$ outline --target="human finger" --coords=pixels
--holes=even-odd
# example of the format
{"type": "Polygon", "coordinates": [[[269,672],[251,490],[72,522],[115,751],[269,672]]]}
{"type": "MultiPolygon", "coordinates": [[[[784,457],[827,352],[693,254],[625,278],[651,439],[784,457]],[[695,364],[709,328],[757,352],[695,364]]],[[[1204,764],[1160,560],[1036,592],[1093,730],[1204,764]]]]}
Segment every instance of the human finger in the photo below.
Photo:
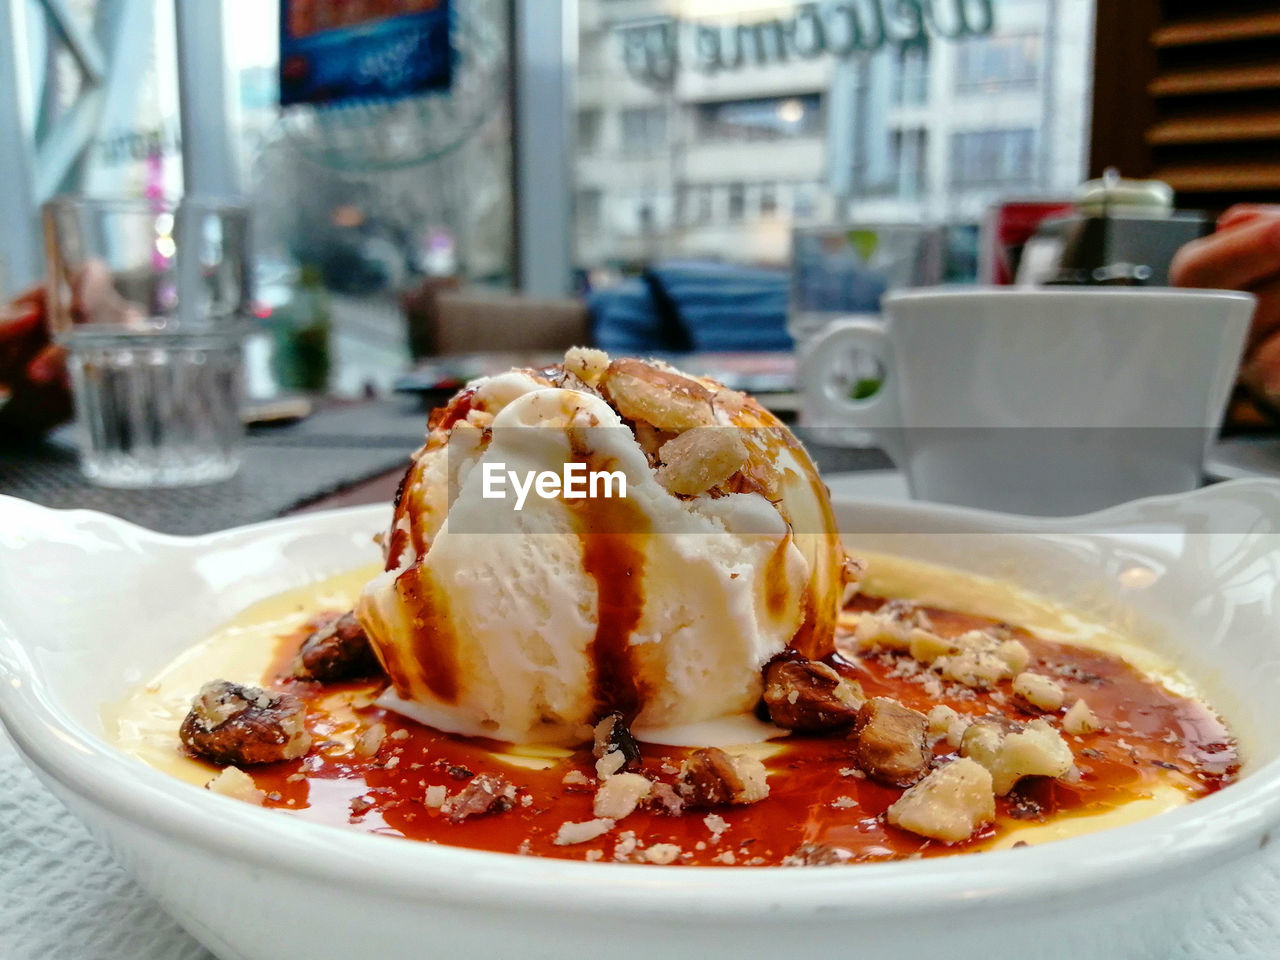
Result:
{"type": "Polygon", "coordinates": [[[1269,216],[1280,217],[1280,205],[1264,204],[1246,204],[1235,204],[1226,210],[1217,220],[1216,225],[1219,231],[1226,230],[1255,220],[1260,217],[1269,216]]]}
{"type": "Polygon", "coordinates": [[[1274,334],[1257,346],[1243,366],[1241,373],[1242,379],[1249,387],[1258,392],[1273,406],[1280,406],[1280,334],[1274,334]]]}
{"type": "Polygon", "coordinates": [[[51,384],[63,382],[66,378],[65,349],[55,344],[48,344],[25,366],[26,377],[30,382],[38,384],[51,384]]]}
{"type": "Polygon", "coordinates": [[[1230,230],[1216,233],[1187,243],[1176,254],[1170,268],[1170,281],[1175,286],[1203,288],[1245,289],[1280,274],[1280,217],[1259,217],[1254,221],[1230,230]]]}

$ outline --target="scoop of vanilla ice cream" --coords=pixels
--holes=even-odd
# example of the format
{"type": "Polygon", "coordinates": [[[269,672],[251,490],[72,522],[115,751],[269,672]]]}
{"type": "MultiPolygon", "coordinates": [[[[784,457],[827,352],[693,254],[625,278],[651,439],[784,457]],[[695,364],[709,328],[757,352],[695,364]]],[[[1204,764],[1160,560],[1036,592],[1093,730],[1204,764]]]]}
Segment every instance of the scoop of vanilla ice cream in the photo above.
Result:
{"type": "Polygon", "coordinates": [[[564,366],[542,371],[515,371],[473,383],[433,416],[427,443],[415,456],[400,493],[387,543],[387,570],[367,586],[355,609],[393,683],[386,704],[438,729],[511,741],[577,744],[601,716],[619,709],[639,733],[750,712],[761,695],[761,666],[790,645],[812,655],[829,649],[839,604],[843,555],[823,488],[804,450],[776,419],[742,395],[654,364],[610,360],[596,351],[571,351],[564,366]],[[567,462],[625,477],[625,496],[540,497],[531,489],[519,510],[509,482],[504,500],[493,500],[493,475],[561,474],[567,462]],[[684,435],[696,427],[719,433],[684,435]],[[661,400],[681,391],[668,409],[661,400]]]}

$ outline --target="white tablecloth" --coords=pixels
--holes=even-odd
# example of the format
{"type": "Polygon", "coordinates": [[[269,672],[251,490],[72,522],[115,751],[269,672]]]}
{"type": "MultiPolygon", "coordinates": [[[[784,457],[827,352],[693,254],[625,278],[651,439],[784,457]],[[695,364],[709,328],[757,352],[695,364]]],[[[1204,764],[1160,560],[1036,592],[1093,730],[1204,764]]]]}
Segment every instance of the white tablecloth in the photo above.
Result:
{"type": "Polygon", "coordinates": [[[176,925],[110,858],[36,779],[22,761],[7,735],[0,727],[0,957],[4,960],[212,960],[212,956],[176,925]]]}

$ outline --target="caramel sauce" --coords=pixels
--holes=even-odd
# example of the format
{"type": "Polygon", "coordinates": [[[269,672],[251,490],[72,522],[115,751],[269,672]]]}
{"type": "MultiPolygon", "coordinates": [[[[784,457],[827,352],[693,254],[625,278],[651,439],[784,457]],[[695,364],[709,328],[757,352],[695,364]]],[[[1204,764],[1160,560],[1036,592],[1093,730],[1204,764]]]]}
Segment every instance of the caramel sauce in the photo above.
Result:
{"type": "Polygon", "coordinates": [[[472,409],[476,393],[475,388],[466,388],[455,394],[445,406],[433,408],[428,419],[428,434],[438,433],[445,434],[459,421],[466,418],[472,409]]]}
{"type": "MultiPolygon", "coordinates": [[[[594,696],[599,718],[616,711],[631,720],[642,710],[647,694],[642,684],[631,637],[643,617],[645,601],[643,579],[645,560],[644,543],[650,532],[647,516],[627,498],[590,497],[580,500],[565,500],[570,504],[582,548],[584,571],[595,581],[597,593],[597,628],[588,651],[593,667],[594,696]]],[[[589,454],[583,458],[587,471],[610,469],[610,465],[597,463],[589,454]]]]}
{"type": "MultiPolygon", "coordinates": [[[[412,532],[397,523],[393,526],[387,542],[386,559],[383,570],[392,570],[398,565],[407,545],[413,543],[415,554],[420,555],[416,541],[412,537],[412,532]]],[[[401,496],[405,495],[407,482],[413,476],[414,468],[410,467],[405,479],[401,481],[400,490],[401,496]]],[[[398,507],[395,516],[399,520],[400,512],[398,507]]]]}
{"type": "Polygon", "coordinates": [[[412,613],[413,652],[407,663],[400,660],[394,666],[384,663],[398,692],[406,699],[413,699],[415,687],[422,686],[442,702],[454,703],[458,695],[458,640],[452,624],[447,594],[441,589],[428,569],[418,560],[395,580],[395,589],[404,606],[412,613]]]}
{"type": "Polygon", "coordinates": [[[793,541],[790,533],[778,541],[778,543],[766,564],[765,573],[765,591],[766,609],[772,617],[780,617],[786,609],[790,595],[790,581],[786,574],[788,550],[793,541]]]}
{"type": "MultiPolygon", "coordinates": [[[[1233,780],[1239,767],[1234,743],[1220,720],[1202,703],[1174,693],[1117,657],[1104,652],[1047,641],[1016,630],[1033,657],[1029,669],[1053,676],[1065,689],[1068,703],[1083,696],[1104,726],[1094,734],[1065,737],[1076,755],[1077,781],[1026,779],[1008,797],[998,798],[996,822],[962,844],[948,845],[888,826],[882,815],[902,791],[863,779],[855,770],[847,739],[794,737],[775,743],[768,758],[770,795],[758,804],[669,816],[640,809],[595,841],[558,847],[553,840],[563,822],[593,820],[594,760],[588,749],[538,760],[536,751],[441,733],[374,706],[380,684],[321,685],[289,678],[290,665],[306,631],[281,637],[269,687],[294,693],[306,702],[315,745],[307,758],[247,771],[269,796],[266,805],[300,818],[376,834],[485,850],[572,859],[643,860],[644,847],[671,842],[683,850],[677,863],[707,865],[777,865],[806,845],[839,852],[842,860],[861,862],[937,856],[987,847],[1025,824],[1115,809],[1171,782],[1191,800],[1212,793],[1233,780]],[[427,787],[442,786],[452,795],[476,774],[503,776],[519,789],[512,809],[454,823],[424,802],[427,787]],[[343,741],[380,723],[388,733],[374,756],[358,757],[343,741]],[[618,843],[630,834],[639,842],[634,852],[618,843]],[[586,776],[586,784],[564,783],[573,771],[586,776]]],[[[828,659],[840,671],[858,680],[868,696],[886,695],[923,711],[940,702],[972,716],[993,713],[1019,720],[1033,719],[1039,712],[1016,702],[1006,682],[986,693],[944,683],[941,697],[925,689],[928,675],[903,655],[872,654],[828,659]]],[[[644,745],[641,774],[671,784],[687,749],[644,745]]],[[[994,625],[992,620],[927,606],[935,631],[946,636],[994,625]]],[[[601,563],[620,568],[629,563],[626,545],[613,541],[601,550],[601,563]]],[[[629,622],[631,599],[620,594],[608,599],[618,610],[614,631],[629,622]]],[[[873,610],[881,600],[860,595],[852,608],[873,610]]],[[[941,740],[934,752],[945,758],[952,750],[941,740]]]]}
{"type": "MultiPolygon", "coordinates": [[[[387,544],[385,570],[395,569],[400,562],[406,547],[411,545],[415,556],[420,557],[425,554],[427,545],[419,510],[413,503],[420,478],[421,462],[415,454],[397,490],[394,501],[394,520],[387,544]],[[402,503],[407,496],[410,502],[402,503]]],[[[435,450],[447,444],[450,430],[460,421],[466,418],[473,408],[476,392],[472,387],[458,392],[445,406],[433,408],[428,420],[425,450],[435,450]]]]}

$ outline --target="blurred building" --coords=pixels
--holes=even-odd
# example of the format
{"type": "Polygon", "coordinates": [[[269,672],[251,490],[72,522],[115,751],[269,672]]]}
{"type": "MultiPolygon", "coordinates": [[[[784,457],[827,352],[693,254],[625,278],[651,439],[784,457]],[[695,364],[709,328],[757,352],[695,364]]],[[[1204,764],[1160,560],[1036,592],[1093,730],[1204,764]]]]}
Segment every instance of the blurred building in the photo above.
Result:
{"type": "Polygon", "coordinates": [[[575,216],[576,264],[585,269],[633,265],[662,255],[706,256],[750,262],[784,262],[791,226],[838,220],[974,222],[995,198],[1068,193],[1083,178],[1087,137],[1093,0],[993,0],[995,17],[991,35],[905,46],[887,45],[876,53],[755,62],[712,73],[682,68],[667,82],[641,82],[627,72],[623,36],[628,26],[667,16],[691,21],[751,23],[795,4],[714,3],[710,0],[580,0],[575,216]]]}

